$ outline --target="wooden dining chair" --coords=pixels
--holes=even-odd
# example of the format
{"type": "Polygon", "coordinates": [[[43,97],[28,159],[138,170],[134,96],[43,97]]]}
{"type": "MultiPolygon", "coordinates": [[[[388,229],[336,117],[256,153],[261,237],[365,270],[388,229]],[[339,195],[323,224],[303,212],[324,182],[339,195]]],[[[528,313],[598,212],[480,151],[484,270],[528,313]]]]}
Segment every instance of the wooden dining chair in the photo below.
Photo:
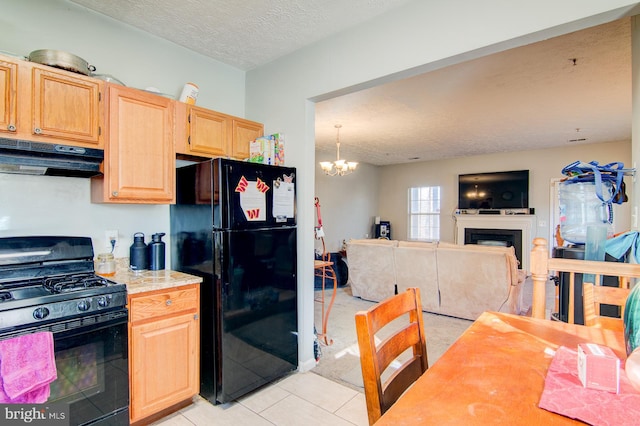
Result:
{"type": "Polygon", "coordinates": [[[623,322],[624,310],[627,298],[631,289],[595,285],[592,283],[583,283],[583,300],[584,322],[586,326],[592,326],[621,331],[623,330],[623,322]],[[620,307],[620,318],[614,318],[600,315],[600,304],[615,305],[620,307]]]}
{"type": "MultiPolygon", "coordinates": [[[[428,369],[428,363],[419,288],[409,288],[406,292],[390,297],[367,310],[356,313],[355,318],[358,341],[369,423],[373,424],[390,408],[408,387],[428,369]],[[396,320],[403,326],[393,333],[383,327],[396,320]],[[394,371],[386,371],[392,363],[401,365],[394,371]],[[376,339],[380,342],[376,346],[376,339]],[[409,359],[404,361],[408,354],[409,359]]],[[[396,328],[398,323],[394,322],[396,328]]]]}

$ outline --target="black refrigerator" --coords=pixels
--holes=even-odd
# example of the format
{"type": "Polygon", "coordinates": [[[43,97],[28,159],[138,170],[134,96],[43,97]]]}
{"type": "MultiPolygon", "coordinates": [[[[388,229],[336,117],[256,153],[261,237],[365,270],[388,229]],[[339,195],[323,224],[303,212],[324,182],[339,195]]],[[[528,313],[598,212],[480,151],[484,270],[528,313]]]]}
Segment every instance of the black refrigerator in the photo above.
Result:
{"type": "Polygon", "coordinates": [[[298,364],[296,270],[296,227],[295,206],[296,190],[295,169],[222,159],[215,159],[176,169],[176,204],[170,207],[172,269],[203,277],[201,289],[200,394],[213,403],[229,402],[296,369],[298,364]]]}

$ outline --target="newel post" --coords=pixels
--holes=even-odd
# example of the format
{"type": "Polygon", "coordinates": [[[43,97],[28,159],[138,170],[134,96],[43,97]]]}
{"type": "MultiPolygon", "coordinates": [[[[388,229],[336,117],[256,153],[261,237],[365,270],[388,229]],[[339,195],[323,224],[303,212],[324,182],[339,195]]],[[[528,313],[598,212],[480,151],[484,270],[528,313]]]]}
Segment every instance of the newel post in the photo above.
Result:
{"type": "Polygon", "coordinates": [[[532,312],[532,318],[545,319],[546,295],[546,283],[548,279],[548,258],[549,254],[548,249],[547,240],[543,238],[535,238],[533,241],[533,248],[531,252],[531,269],[533,285],[532,312]]]}

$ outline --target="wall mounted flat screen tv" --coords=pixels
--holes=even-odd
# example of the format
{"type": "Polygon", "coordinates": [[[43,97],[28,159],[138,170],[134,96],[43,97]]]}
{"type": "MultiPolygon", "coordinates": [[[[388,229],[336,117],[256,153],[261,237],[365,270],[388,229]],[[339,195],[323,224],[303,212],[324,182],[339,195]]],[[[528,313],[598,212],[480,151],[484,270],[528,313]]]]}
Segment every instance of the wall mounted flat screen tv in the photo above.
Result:
{"type": "Polygon", "coordinates": [[[512,171],[468,174],[462,174],[458,176],[459,184],[459,196],[458,209],[506,209],[529,208],[529,170],[512,171]]]}

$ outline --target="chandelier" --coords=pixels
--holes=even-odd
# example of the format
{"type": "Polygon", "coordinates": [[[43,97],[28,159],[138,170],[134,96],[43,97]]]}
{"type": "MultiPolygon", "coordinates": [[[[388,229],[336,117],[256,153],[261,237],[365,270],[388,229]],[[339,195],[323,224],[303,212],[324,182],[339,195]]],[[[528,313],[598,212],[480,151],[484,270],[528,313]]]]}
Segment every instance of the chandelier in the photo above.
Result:
{"type": "Polygon", "coordinates": [[[340,146],[339,133],[341,126],[340,124],[336,124],[335,127],[337,130],[336,145],[337,149],[336,160],[335,162],[320,162],[320,166],[325,174],[331,176],[335,176],[337,175],[342,176],[350,174],[355,170],[358,164],[357,162],[349,162],[340,158],[340,146]]]}
{"type": "Polygon", "coordinates": [[[467,198],[481,198],[485,197],[486,193],[484,191],[480,191],[479,193],[478,186],[479,185],[474,185],[475,189],[475,193],[474,191],[470,191],[466,193],[467,198]]]}

